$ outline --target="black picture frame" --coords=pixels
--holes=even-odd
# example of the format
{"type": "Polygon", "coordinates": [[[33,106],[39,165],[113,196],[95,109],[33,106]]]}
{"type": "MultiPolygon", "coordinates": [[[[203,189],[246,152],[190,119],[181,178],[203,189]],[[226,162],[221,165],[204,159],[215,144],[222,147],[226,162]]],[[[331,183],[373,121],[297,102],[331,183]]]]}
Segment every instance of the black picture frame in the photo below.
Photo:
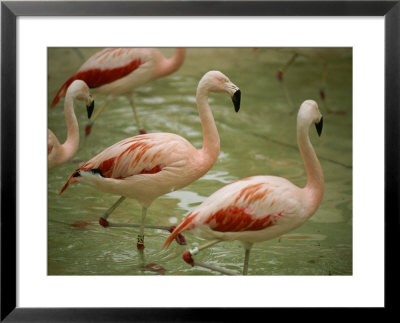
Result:
{"type": "MultiPolygon", "coordinates": [[[[17,160],[16,153],[16,54],[16,19],[20,16],[383,16],[385,20],[385,187],[385,310],[395,308],[396,302],[390,289],[399,285],[396,271],[393,275],[390,270],[396,267],[398,253],[396,240],[391,242],[393,238],[398,236],[400,226],[399,215],[399,136],[400,72],[400,1],[134,1],[68,2],[46,1],[40,2],[6,1],[1,3],[1,321],[10,322],[84,322],[88,321],[105,322],[146,322],[237,321],[243,308],[216,308],[212,309],[176,308],[18,308],[16,304],[17,300],[16,227],[16,164],[17,160]]],[[[264,309],[245,309],[253,311],[252,315],[263,315],[264,309]]],[[[190,297],[189,290],[186,297],[190,297]]]]}

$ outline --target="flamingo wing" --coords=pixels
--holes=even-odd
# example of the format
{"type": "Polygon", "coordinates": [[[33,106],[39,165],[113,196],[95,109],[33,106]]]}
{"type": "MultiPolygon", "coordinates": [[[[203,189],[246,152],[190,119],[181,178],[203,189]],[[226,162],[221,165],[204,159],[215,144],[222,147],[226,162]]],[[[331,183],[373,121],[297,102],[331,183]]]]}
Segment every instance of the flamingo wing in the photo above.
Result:
{"type": "Polygon", "coordinates": [[[74,183],[79,176],[79,172],[84,171],[90,171],[98,174],[104,177],[122,180],[140,174],[154,174],[162,171],[163,167],[168,166],[168,160],[164,157],[168,155],[170,150],[174,148],[175,142],[169,138],[167,134],[148,134],[128,138],[117,143],[111,146],[84,164],[74,171],[60,192],[60,194],[67,188],[70,183],[74,183]]]}
{"type": "Polygon", "coordinates": [[[65,94],[69,86],[73,81],[78,79],[82,80],[92,89],[111,83],[126,76],[136,70],[147,61],[151,59],[151,55],[142,49],[128,48],[107,48],[95,54],[86,61],[80,68],[77,73],[70,77],[61,87],[54,98],[51,104],[52,109],[65,94]]]}
{"type": "Polygon", "coordinates": [[[192,229],[198,226],[205,226],[213,231],[224,232],[233,232],[256,231],[275,225],[280,218],[285,214],[285,210],[283,210],[275,200],[275,195],[269,183],[264,180],[265,177],[251,177],[227,185],[214,193],[195,210],[189,214],[185,219],[173,232],[164,243],[163,248],[168,246],[178,234],[183,231],[192,229]]]}

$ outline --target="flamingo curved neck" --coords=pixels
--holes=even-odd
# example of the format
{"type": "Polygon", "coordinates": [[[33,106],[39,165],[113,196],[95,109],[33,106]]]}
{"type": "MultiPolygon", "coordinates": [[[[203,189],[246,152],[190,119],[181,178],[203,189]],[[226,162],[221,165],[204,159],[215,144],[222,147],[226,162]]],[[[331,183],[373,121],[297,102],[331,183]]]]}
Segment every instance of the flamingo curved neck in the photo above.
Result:
{"type": "Polygon", "coordinates": [[[212,112],[208,103],[208,99],[209,91],[203,87],[201,81],[197,90],[196,99],[198,110],[203,132],[203,146],[200,152],[205,155],[205,156],[210,163],[214,164],[218,157],[220,150],[220,140],[218,132],[213,116],[212,112]]]}
{"type": "Polygon", "coordinates": [[[161,76],[165,76],[170,74],[177,70],[183,63],[186,53],[186,49],[182,48],[177,48],[171,58],[163,58],[162,64],[161,75],[161,76]]]}
{"type": "Polygon", "coordinates": [[[79,144],[79,128],[78,124],[77,119],[74,112],[74,98],[67,95],[65,99],[64,112],[66,121],[67,129],[67,136],[66,140],[62,146],[63,155],[63,159],[68,160],[72,157],[78,148],[79,144]]]}
{"type": "Polygon", "coordinates": [[[319,162],[315,152],[311,144],[308,132],[310,124],[305,123],[300,121],[297,127],[297,139],[299,148],[304,164],[307,176],[307,183],[304,189],[311,204],[310,205],[313,214],[318,207],[322,200],[324,191],[324,178],[321,166],[319,162]]]}

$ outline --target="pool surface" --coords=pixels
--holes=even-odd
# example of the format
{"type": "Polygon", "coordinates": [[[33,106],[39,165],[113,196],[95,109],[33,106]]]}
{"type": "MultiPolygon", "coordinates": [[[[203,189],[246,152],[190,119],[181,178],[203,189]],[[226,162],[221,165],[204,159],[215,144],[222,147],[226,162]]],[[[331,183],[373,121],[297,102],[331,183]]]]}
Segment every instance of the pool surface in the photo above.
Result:
{"type": "MultiPolygon", "coordinates": [[[[317,101],[324,120],[323,134],[319,138],[314,127],[310,128],[310,138],[324,172],[325,180],[325,196],[316,214],[301,227],[277,239],[254,244],[250,254],[249,275],[352,275],[352,48],[331,49],[333,58],[326,66],[325,100],[321,100],[320,91],[324,62],[315,57],[311,58],[299,55],[283,76],[283,83],[277,79],[276,73],[292,56],[291,49],[265,48],[188,48],[184,64],[177,72],[147,84],[137,89],[135,98],[137,110],[147,132],[170,132],[184,137],[197,148],[202,147],[202,132],[195,101],[196,89],[200,79],[208,70],[220,70],[242,90],[241,110],[235,114],[229,95],[211,94],[209,101],[220,136],[221,150],[218,160],[206,175],[184,188],[156,199],[148,210],[146,223],[157,225],[177,225],[198,205],[219,188],[236,180],[255,175],[272,175],[285,177],[297,185],[305,186],[306,174],[296,141],[296,114],[301,103],[308,98],[317,101]]],[[[170,233],[164,231],[147,229],[145,254],[141,256],[136,247],[137,228],[103,228],[98,223],[99,216],[120,197],[102,192],[81,184],[73,184],[60,196],[59,191],[71,173],[79,166],[79,162],[88,160],[109,146],[125,138],[139,134],[132,110],[124,96],[112,100],[93,126],[92,134],[83,146],[84,129],[87,117],[83,102],[76,103],[75,110],[81,131],[81,146],[74,160],[48,172],[48,275],[222,275],[209,269],[188,266],[181,258],[182,252],[206,242],[189,232],[184,233],[188,244],[184,247],[173,242],[166,251],[160,248],[170,233]]],[[[48,48],[48,102],[50,103],[58,89],[98,48],[48,48]]],[[[196,259],[241,274],[244,256],[243,246],[237,241],[219,243],[199,253],[196,259]]],[[[142,209],[137,201],[126,199],[109,218],[111,222],[139,223],[142,209]]],[[[64,99],[52,110],[48,109],[48,126],[63,143],[67,136],[63,109],[64,99]]],[[[95,95],[96,108],[100,107],[105,98],[95,95]]],[[[163,47],[162,52],[170,57],[175,49],[163,47]]]]}

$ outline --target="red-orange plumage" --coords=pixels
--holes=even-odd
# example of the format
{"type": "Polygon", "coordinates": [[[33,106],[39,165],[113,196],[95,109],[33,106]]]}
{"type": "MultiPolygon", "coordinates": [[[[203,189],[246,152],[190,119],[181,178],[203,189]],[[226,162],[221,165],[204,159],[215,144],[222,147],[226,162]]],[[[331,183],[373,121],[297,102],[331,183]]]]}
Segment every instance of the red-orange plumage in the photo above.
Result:
{"type": "Polygon", "coordinates": [[[189,230],[189,229],[193,228],[194,224],[193,225],[192,220],[199,214],[196,212],[194,213],[189,213],[181,224],[177,227],[175,229],[167,239],[163,245],[162,249],[163,248],[170,245],[170,244],[176,237],[181,232],[185,230],[189,230]]]}
{"type": "MultiPolygon", "coordinates": [[[[283,211],[276,214],[268,214],[264,216],[256,218],[254,215],[250,214],[246,208],[233,206],[226,209],[222,209],[208,216],[201,224],[206,224],[211,230],[222,232],[232,232],[255,231],[262,230],[275,224],[279,218],[283,215],[283,211]]],[[[178,234],[186,230],[190,230],[198,224],[193,221],[198,214],[198,212],[194,212],[189,214],[185,219],[173,232],[164,243],[163,248],[167,247],[175,238],[178,234]]]]}
{"type": "Polygon", "coordinates": [[[89,88],[93,89],[112,82],[124,77],[132,72],[138,68],[142,64],[142,60],[139,58],[133,60],[129,63],[123,66],[118,67],[110,69],[105,69],[97,68],[86,70],[80,71],[68,79],[63,85],[57,93],[51,104],[52,109],[64,95],[65,96],[66,91],[70,84],[75,80],[83,80],[87,84],[89,88]]]}
{"type": "Polygon", "coordinates": [[[137,141],[126,148],[124,152],[123,152],[120,157],[121,159],[123,155],[131,152],[136,151],[136,153],[135,157],[132,161],[132,166],[136,165],[141,159],[146,152],[151,148],[154,147],[152,146],[154,145],[144,141],[137,141]]]}
{"type": "Polygon", "coordinates": [[[98,167],[98,169],[103,173],[101,174],[105,177],[112,177],[112,174],[115,162],[116,157],[112,157],[112,158],[106,160],[101,163],[98,167]]]}
{"type": "Polygon", "coordinates": [[[156,166],[148,170],[145,169],[140,172],[139,174],[154,174],[160,172],[162,169],[161,165],[156,165],[156,166]]]}
{"type": "Polygon", "coordinates": [[[70,184],[76,181],[76,179],[72,176],[76,174],[76,172],[74,172],[73,175],[71,175],[67,181],[61,189],[59,194],[61,195],[67,188],[69,185],[70,184]]]}
{"type": "Polygon", "coordinates": [[[121,144],[122,150],[117,154],[109,158],[102,160],[99,164],[92,160],[89,161],[80,166],[69,178],[67,182],[63,187],[60,192],[61,195],[70,183],[76,182],[76,174],[80,171],[85,171],[98,170],[102,177],[118,179],[120,180],[130,176],[141,174],[154,174],[160,172],[164,166],[160,164],[144,163],[143,156],[155,145],[146,141],[147,137],[144,135],[139,137],[135,137],[121,144]],[[114,172],[121,164],[128,161],[129,164],[132,171],[135,167],[137,169],[133,172],[123,172],[122,175],[120,171],[114,172]],[[143,168],[138,170],[137,167],[138,164],[143,164],[143,168]]]}
{"type": "Polygon", "coordinates": [[[265,198],[267,195],[268,191],[267,187],[263,189],[264,183],[257,183],[259,184],[255,184],[244,187],[240,192],[234,202],[235,204],[239,201],[245,202],[247,203],[251,203],[257,200],[261,200],[265,198]]]}
{"type": "Polygon", "coordinates": [[[229,208],[220,210],[215,213],[210,215],[205,222],[212,230],[224,232],[229,232],[252,231],[261,230],[269,226],[273,225],[282,214],[282,211],[278,214],[269,214],[262,217],[257,218],[253,215],[248,212],[245,208],[237,207],[229,207],[229,208]]]}

